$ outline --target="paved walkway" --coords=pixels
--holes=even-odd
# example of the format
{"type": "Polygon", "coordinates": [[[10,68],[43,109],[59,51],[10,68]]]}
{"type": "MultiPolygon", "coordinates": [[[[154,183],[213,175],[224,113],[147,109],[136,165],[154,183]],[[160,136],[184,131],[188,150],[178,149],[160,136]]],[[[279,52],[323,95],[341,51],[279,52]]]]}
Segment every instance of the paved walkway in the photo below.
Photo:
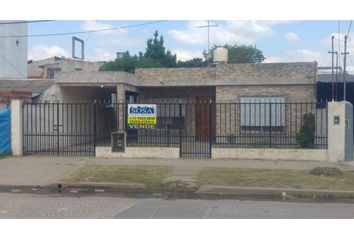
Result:
{"type": "Polygon", "coordinates": [[[83,157],[64,157],[32,156],[24,157],[8,157],[4,159],[0,159],[0,185],[46,185],[55,183],[60,181],[85,165],[165,165],[174,167],[172,174],[167,180],[170,181],[176,180],[193,181],[200,170],[205,167],[245,168],[270,169],[289,169],[308,170],[318,166],[337,167],[345,171],[354,171],[354,163],[340,163],[319,162],[311,161],[281,161],[259,160],[239,160],[227,159],[223,160],[207,159],[129,159],[107,158],[83,157]]]}

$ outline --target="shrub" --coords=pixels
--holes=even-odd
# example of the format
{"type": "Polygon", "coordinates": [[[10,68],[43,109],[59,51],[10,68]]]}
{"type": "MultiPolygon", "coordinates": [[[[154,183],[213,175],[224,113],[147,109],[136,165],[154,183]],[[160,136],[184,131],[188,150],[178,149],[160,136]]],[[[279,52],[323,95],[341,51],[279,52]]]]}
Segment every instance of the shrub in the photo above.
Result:
{"type": "Polygon", "coordinates": [[[303,116],[303,123],[299,132],[297,133],[296,138],[297,143],[303,148],[312,148],[314,147],[315,133],[315,115],[312,113],[305,113],[303,116]]]}
{"type": "Polygon", "coordinates": [[[323,176],[338,176],[343,175],[343,173],[340,169],[333,167],[316,167],[311,170],[310,174],[314,175],[323,176]]]}

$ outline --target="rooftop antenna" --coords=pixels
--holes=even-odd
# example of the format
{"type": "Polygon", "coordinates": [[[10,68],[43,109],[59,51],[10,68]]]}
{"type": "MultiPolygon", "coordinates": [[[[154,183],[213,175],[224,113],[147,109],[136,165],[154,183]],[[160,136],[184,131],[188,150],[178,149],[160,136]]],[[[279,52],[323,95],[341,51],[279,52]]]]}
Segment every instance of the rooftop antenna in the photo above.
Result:
{"type": "Polygon", "coordinates": [[[207,28],[208,38],[208,50],[207,61],[207,65],[209,68],[210,60],[210,51],[209,42],[209,38],[210,32],[209,34],[210,28],[211,27],[215,27],[219,26],[215,24],[211,25],[210,26],[210,22],[211,21],[207,20],[207,25],[202,26],[198,26],[198,28],[207,28]]]}

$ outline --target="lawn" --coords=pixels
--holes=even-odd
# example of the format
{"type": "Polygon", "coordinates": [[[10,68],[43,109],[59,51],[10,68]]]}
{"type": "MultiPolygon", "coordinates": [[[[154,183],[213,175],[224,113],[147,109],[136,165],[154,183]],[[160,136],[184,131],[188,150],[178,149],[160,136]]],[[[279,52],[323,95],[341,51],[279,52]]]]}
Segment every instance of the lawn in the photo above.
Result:
{"type": "Polygon", "coordinates": [[[12,153],[11,152],[7,152],[7,153],[0,154],[0,159],[3,159],[7,157],[12,156],[12,153]]]}
{"type": "Polygon", "coordinates": [[[144,183],[147,188],[158,188],[162,184],[164,179],[170,174],[173,168],[166,166],[151,166],[139,165],[133,166],[113,165],[107,166],[93,165],[89,165],[91,166],[86,166],[76,172],[69,177],[63,180],[70,182],[99,182],[122,183],[144,183]]]}
{"type": "Polygon", "coordinates": [[[354,190],[354,172],[344,172],[344,174],[340,176],[317,176],[310,174],[310,171],[300,170],[275,170],[253,169],[222,168],[205,168],[198,174],[198,185],[205,185],[233,186],[244,187],[258,187],[281,188],[311,189],[334,190],[354,190]]]}

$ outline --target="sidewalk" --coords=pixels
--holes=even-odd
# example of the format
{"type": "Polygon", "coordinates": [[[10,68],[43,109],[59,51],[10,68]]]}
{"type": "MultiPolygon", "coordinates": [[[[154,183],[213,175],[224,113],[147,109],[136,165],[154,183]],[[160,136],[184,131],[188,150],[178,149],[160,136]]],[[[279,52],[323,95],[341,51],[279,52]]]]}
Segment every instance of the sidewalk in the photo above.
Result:
{"type": "MultiPolygon", "coordinates": [[[[307,161],[282,161],[260,160],[243,160],[225,159],[221,160],[211,159],[130,159],[82,157],[25,156],[27,157],[8,157],[4,159],[0,159],[0,187],[11,186],[11,189],[31,189],[39,186],[43,188],[57,186],[62,180],[81,168],[88,165],[141,165],[172,166],[173,170],[169,177],[167,177],[166,182],[170,182],[181,181],[194,186],[199,171],[205,168],[213,167],[230,168],[267,169],[280,169],[309,170],[315,167],[337,167],[344,171],[354,171],[354,163],[338,163],[307,161]]],[[[285,190],[299,196],[322,196],[343,196],[344,191],[325,191],[304,189],[304,190],[252,188],[213,186],[203,186],[194,194],[198,197],[206,196],[209,197],[252,196],[256,197],[267,195],[274,197],[274,195],[281,196],[285,190]]],[[[113,191],[126,190],[130,188],[132,192],[136,189],[144,189],[141,185],[132,183],[128,184],[92,183],[72,183],[71,185],[63,184],[63,187],[90,189],[94,191],[108,187],[113,191]]],[[[346,192],[344,195],[350,198],[354,198],[354,192],[346,192]]]]}

